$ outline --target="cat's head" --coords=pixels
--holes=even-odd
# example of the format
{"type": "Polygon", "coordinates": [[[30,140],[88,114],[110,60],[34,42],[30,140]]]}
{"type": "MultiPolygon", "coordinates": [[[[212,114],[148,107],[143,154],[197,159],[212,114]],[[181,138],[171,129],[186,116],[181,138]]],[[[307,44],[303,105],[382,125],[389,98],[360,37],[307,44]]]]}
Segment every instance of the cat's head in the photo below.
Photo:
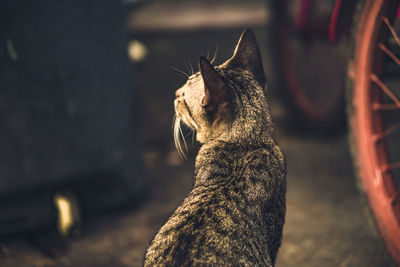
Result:
{"type": "Polygon", "coordinates": [[[232,57],[221,65],[215,67],[204,57],[199,58],[199,71],[190,77],[184,85],[175,92],[176,98],[174,102],[178,126],[181,120],[192,129],[196,131],[196,139],[203,144],[216,139],[228,142],[239,142],[243,140],[250,142],[262,137],[269,131],[270,123],[268,108],[265,99],[263,90],[265,83],[265,77],[259,48],[252,30],[246,29],[241,36],[232,57]]]}

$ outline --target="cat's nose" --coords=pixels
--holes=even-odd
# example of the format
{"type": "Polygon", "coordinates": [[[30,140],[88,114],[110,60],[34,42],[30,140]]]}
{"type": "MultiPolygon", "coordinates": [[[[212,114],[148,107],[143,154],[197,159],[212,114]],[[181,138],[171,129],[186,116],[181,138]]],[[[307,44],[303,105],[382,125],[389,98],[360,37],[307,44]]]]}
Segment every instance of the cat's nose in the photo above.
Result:
{"type": "Polygon", "coordinates": [[[175,95],[176,97],[180,97],[183,96],[183,89],[181,88],[175,91],[175,95]]]}

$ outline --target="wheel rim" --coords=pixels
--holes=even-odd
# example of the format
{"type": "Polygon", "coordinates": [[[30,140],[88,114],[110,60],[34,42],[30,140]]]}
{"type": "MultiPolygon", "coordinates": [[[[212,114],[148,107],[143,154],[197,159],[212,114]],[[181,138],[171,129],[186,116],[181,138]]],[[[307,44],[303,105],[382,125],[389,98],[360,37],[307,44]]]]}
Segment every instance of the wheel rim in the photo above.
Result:
{"type": "Polygon", "coordinates": [[[378,0],[376,1],[367,1],[363,15],[358,26],[354,68],[350,74],[353,78],[353,114],[350,121],[356,142],[357,155],[361,180],[380,231],[391,255],[400,264],[400,189],[399,185],[400,153],[395,149],[399,147],[400,139],[400,86],[398,92],[391,88],[393,84],[389,82],[388,67],[395,62],[398,81],[400,77],[400,63],[399,59],[400,43],[396,29],[399,25],[396,15],[399,5],[399,1],[390,1],[378,0]]]}
{"type": "MultiPolygon", "coordinates": [[[[294,9],[289,6],[297,2],[288,0],[287,5],[283,7],[282,15],[279,22],[278,35],[280,45],[278,48],[279,57],[281,60],[283,73],[290,99],[291,99],[295,108],[304,118],[312,123],[324,125],[325,124],[334,122],[337,118],[343,117],[344,81],[348,50],[345,42],[339,43],[336,47],[329,43],[327,36],[329,23],[325,30],[320,28],[311,30],[304,34],[296,30],[296,22],[292,22],[295,16],[285,13],[287,10],[294,9]]],[[[329,19],[329,12],[320,20],[329,19]]],[[[315,1],[315,4],[328,3],[324,1],[315,1]]],[[[311,25],[318,26],[318,23],[310,23],[311,25]]]]}

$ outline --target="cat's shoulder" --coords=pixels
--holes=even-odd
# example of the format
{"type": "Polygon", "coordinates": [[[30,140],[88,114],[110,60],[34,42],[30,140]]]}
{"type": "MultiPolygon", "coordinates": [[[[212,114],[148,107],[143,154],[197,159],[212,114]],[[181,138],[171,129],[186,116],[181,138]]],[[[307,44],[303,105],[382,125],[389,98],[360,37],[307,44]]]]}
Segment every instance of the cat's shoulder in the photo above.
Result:
{"type": "Polygon", "coordinates": [[[267,147],[269,148],[264,147],[249,151],[246,153],[244,158],[247,162],[263,160],[266,160],[270,158],[278,158],[279,161],[283,156],[282,152],[278,146],[274,146],[272,147],[267,147]]]}
{"type": "Polygon", "coordinates": [[[285,172],[286,165],[285,160],[283,154],[278,146],[273,146],[266,148],[260,148],[247,152],[243,158],[244,162],[244,169],[248,171],[253,171],[257,170],[260,172],[285,172]]]}

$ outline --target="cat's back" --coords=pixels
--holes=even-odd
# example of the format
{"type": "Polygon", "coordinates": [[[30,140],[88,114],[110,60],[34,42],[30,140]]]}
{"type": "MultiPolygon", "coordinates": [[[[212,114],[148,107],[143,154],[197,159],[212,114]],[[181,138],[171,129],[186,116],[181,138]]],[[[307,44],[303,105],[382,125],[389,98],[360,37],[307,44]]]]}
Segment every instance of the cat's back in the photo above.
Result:
{"type": "Polygon", "coordinates": [[[267,243],[265,231],[260,232],[261,225],[251,220],[243,205],[238,205],[242,193],[239,189],[235,191],[227,190],[234,185],[210,184],[195,187],[184,201],[171,216],[152,241],[146,255],[145,266],[159,265],[164,266],[197,266],[201,265],[232,266],[271,266],[271,260],[264,247],[267,243]]]}

